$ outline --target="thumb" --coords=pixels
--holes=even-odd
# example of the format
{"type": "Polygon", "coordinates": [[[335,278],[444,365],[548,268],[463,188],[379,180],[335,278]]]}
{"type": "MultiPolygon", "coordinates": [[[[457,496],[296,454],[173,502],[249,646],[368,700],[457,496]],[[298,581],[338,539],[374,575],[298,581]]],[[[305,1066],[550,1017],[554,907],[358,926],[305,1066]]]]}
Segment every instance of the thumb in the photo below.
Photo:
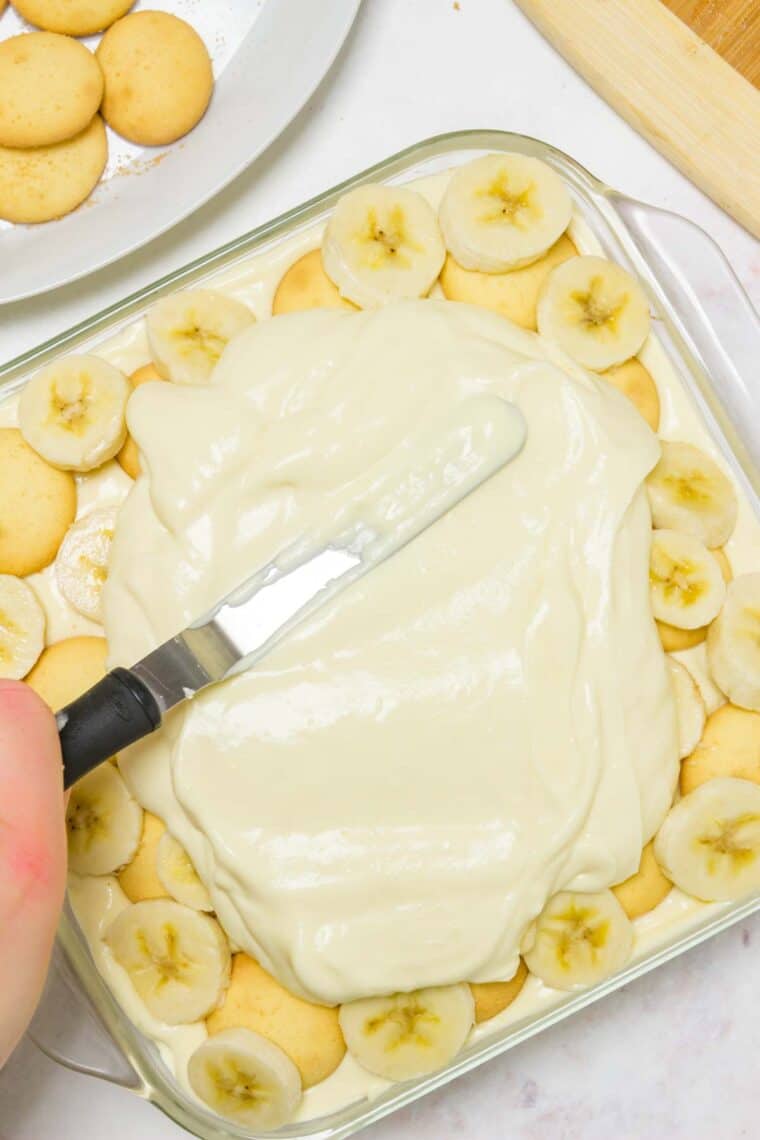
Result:
{"type": "Polygon", "coordinates": [[[61,756],[55,721],[46,704],[24,683],[0,680],[0,1067],[4,1063],[27,1026],[41,993],[65,888],[66,846],[61,756]]]}

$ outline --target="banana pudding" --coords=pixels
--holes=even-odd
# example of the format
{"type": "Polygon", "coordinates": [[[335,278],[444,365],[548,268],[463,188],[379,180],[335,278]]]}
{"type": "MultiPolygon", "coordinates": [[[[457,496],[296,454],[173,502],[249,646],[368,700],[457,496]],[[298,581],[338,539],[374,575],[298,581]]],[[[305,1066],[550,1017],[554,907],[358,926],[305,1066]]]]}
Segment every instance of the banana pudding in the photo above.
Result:
{"type": "Polygon", "coordinates": [[[556,172],[531,157],[490,155],[415,187],[363,186],[344,195],[325,224],[197,289],[173,295],[88,357],[70,357],[41,370],[0,422],[0,477],[10,483],[19,450],[57,490],[32,556],[10,502],[2,510],[20,537],[0,544],[0,599],[13,620],[3,628],[1,671],[14,669],[56,706],[101,672],[105,632],[109,665],[130,664],[182,627],[305,530],[319,530],[349,505],[374,468],[438,414],[484,392],[513,401],[528,425],[520,456],[403,550],[309,620],[263,662],[177,710],[160,732],[80,781],[69,800],[70,898],[97,964],[131,1019],[158,1044],[180,1083],[221,1115],[256,1130],[311,1117],[446,1065],[472,1040],[606,978],[706,907],[760,889],[759,668],[754,644],[760,589],[760,528],[746,497],[714,446],[650,330],[649,304],[638,282],[601,255],[556,172]],[[77,520],[64,491],[76,477],[77,520]]]}

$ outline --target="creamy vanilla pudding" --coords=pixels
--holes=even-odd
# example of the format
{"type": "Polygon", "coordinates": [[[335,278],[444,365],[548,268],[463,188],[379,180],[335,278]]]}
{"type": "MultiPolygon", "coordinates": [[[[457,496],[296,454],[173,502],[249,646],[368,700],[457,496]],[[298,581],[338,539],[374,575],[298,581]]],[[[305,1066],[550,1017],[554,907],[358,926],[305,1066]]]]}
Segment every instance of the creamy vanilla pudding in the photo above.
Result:
{"type": "Polygon", "coordinates": [[[360,314],[313,311],[258,323],[230,345],[210,387],[146,386],[133,398],[129,421],[149,473],[122,507],[105,598],[105,625],[113,664],[138,660],[302,533],[321,532],[355,492],[356,483],[419,425],[479,390],[502,395],[520,407],[528,427],[523,453],[448,515],[318,614],[257,668],[195,699],[158,735],[131,749],[122,770],[140,802],[168,823],[210,885],[214,908],[237,944],[260,960],[295,993],[328,1003],[433,984],[511,977],[517,967],[520,936],[547,896],[568,885],[593,891],[629,877],[672,800],[678,768],[675,707],[664,655],[649,615],[649,513],[642,482],[659,457],[656,439],[622,394],[598,387],[550,348],[485,311],[424,299],[360,314]],[[163,457],[167,422],[176,440],[169,463],[163,457]]]}
{"type": "MultiPolygon", "coordinates": [[[[409,545],[311,618],[263,662],[175,711],[159,734],[128,750],[97,786],[73,793],[71,901],[99,969],[134,1022],[157,1043],[181,1085],[226,1116],[262,1127],[321,1114],[447,1063],[466,1042],[555,1005],[565,992],[600,980],[753,885],[755,822],[740,823],[727,845],[713,821],[754,815],[760,775],[735,759],[760,716],[732,687],[752,670],[734,649],[745,600],[725,578],[746,582],[760,566],[760,533],[752,508],[712,442],[642,313],[621,300],[633,279],[608,275],[593,237],[553,181],[536,183],[545,214],[525,239],[488,242],[489,264],[479,271],[484,192],[489,225],[495,200],[521,213],[524,170],[472,165],[462,172],[343,202],[328,223],[299,236],[210,280],[187,320],[199,332],[179,382],[173,373],[183,301],[99,344],[95,355],[125,374],[153,359],[157,373],[128,398],[127,420],[142,472],[134,482],[114,459],[76,475],[78,517],[118,507],[100,609],[73,609],[56,564],[25,576],[47,616],[47,645],[106,634],[109,666],[131,664],[210,607],[221,595],[304,533],[325,534],[399,447],[414,450],[420,426],[467,409],[475,397],[497,397],[518,408],[528,429],[523,449],[501,471],[409,545]],[[93,874],[86,819],[93,802],[117,804],[127,827],[93,874]],[[697,827],[743,870],[718,869],[718,887],[688,852],[697,827]],[[569,308],[580,296],[588,325],[610,323],[609,342],[636,343],[621,361],[574,324],[569,308]],[[164,982],[160,998],[141,975],[138,942],[164,982]],[[196,981],[182,976],[182,958],[201,961],[196,981]],[[271,1089],[269,1117],[256,1102],[256,1088],[271,1089]],[[616,384],[616,370],[633,366],[634,385],[616,384]],[[698,451],[670,451],[672,440],[698,451]]],[[[0,427],[17,425],[17,404],[0,408],[0,427]]]]}

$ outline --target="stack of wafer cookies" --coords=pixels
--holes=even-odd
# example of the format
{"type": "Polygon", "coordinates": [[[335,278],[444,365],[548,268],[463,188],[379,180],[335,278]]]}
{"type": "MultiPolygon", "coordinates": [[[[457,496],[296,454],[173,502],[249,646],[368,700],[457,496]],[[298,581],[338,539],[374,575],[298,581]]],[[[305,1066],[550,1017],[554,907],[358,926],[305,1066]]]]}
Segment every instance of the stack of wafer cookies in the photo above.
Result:
{"type": "Polygon", "coordinates": [[[209,103],[213,87],[212,67],[206,47],[191,25],[160,10],[127,13],[134,0],[18,0],[14,5],[19,15],[37,28],[0,42],[0,218],[14,223],[39,223],[64,216],[88,199],[104,172],[109,155],[106,125],[130,141],[143,146],[168,145],[184,135],[201,120],[209,103]],[[105,31],[95,53],[75,38],[105,31]]]}

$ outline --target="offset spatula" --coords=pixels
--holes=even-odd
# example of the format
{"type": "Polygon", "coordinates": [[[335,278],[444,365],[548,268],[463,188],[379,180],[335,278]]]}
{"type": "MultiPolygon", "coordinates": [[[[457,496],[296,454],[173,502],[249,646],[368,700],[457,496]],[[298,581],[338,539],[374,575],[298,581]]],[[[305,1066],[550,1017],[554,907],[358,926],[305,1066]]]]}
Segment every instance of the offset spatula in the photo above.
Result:
{"type": "Polygon", "coordinates": [[[516,456],[523,447],[526,433],[523,416],[515,406],[494,396],[478,395],[460,405],[454,418],[444,417],[417,434],[358,483],[350,505],[338,511],[328,534],[306,536],[235,588],[210,611],[128,669],[117,668],[57,714],[66,788],[113,754],[158,729],[165,713],[201,690],[251,667],[284,639],[301,622],[351,584],[401,549],[516,456]]]}

